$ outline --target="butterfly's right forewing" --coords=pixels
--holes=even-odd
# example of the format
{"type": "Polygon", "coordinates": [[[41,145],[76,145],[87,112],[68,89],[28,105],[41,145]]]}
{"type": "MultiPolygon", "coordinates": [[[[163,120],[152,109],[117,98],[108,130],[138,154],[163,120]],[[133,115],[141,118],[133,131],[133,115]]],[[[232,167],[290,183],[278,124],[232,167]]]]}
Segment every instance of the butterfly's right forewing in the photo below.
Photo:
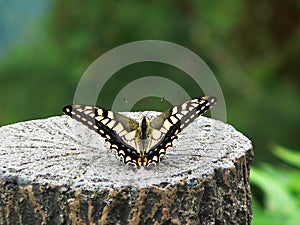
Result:
{"type": "Polygon", "coordinates": [[[150,163],[152,162],[156,163],[159,162],[161,156],[165,155],[168,148],[173,147],[173,140],[177,139],[177,135],[186,127],[198,117],[204,113],[212,107],[216,102],[216,98],[211,96],[206,96],[199,98],[195,98],[172,108],[167,110],[151,121],[152,132],[153,138],[151,145],[151,147],[148,152],[147,157],[150,163]],[[154,137],[157,136],[157,138],[154,137]]]}

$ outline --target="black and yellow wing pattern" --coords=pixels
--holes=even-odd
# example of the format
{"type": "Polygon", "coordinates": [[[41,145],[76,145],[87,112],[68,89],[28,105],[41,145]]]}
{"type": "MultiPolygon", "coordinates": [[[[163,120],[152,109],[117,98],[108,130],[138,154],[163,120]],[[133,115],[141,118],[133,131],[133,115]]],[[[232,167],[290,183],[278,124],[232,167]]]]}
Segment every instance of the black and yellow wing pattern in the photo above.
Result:
{"type": "Polygon", "coordinates": [[[95,131],[103,137],[110,144],[110,148],[115,151],[125,164],[131,164],[135,166],[147,166],[153,163],[158,163],[161,157],[166,154],[168,148],[173,147],[173,142],[181,131],[198,117],[207,111],[216,103],[217,99],[211,96],[206,96],[204,97],[195,98],[167,110],[155,118],[151,121],[144,115],[139,122],[138,122],[118,113],[100,107],[85,105],[68,105],[63,108],[63,112],[67,115],[80,122],[91,129],[95,131]]]}

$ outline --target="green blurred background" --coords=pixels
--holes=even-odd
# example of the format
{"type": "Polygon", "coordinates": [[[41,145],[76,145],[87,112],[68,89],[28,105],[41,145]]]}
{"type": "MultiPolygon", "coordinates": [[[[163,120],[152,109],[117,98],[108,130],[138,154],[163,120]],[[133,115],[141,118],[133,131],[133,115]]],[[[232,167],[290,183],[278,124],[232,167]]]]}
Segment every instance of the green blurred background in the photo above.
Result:
{"type": "MultiPolygon", "coordinates": [[[[62,114],[61,107],[72,102],[75,89],[84,71],[98,56],[115,47],[132,41],[153,39],[173,42],[189,49],[199,55],[210,66],[222,88],[226,102],[229,123],[252,140],[255,152],[254,166],[260,166],[264,161],[280,169],[283,162],[272,154],[272,145],[280,145],[299,150],[300,118],[299,90],[300,71],[300,1],[267,0],[263,1],[254,0],[200,1],[195,0],[179,1],[111,1],[55,0],[51,1],[27,0],[22,1],[12,0],[0,0],[0,85],[1,95],[0,126],[22,121],[62,114]]],[[[191,96],[198,96],[199,90],[186,75],[172,67],[156,63],[144,63],[130,66],[121,70],[111,78],[100,95],[99,105],[109,108],[118,91],[127,83],[142,75],[169,74],[183,87],[187,87],[191,96]]],[[[150,104],[148,109],[163,110],[167,106],[157,99],[139,104],[136,109],[143,109],[146,103],[150,104]]],[[[260,203],[264,206],[261,198],[260,203]]]]}

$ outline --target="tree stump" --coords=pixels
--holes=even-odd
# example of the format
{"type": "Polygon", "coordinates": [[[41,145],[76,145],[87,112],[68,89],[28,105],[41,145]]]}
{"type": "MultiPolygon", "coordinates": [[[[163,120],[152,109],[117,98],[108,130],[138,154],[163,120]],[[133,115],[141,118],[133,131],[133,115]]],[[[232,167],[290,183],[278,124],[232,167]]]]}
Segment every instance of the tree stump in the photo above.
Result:
{"type": "MultiPolygon", "coordinates": [[[[158,165],[152,165],[146,168],[135,168],[124,164],[117,158],[113,152],[107,150],[108,146],[99,135],[66,116],[59,116],[46,119],[29,121],[0,127],[0,224],[52,224],[90,224],[95,225],[118,224],[122,225],[132,224],[250,224],[252,216],[252,204],[249,180],[250,165],[253,155],[251,143],[248,139],[229,125],[206,117],[200,117],[182,132],[174,146],[161,161],[158,165]]],[[[139,119],[142,113],[127,113],[131,118],[139,119]]],[[[157,115],[153,112],[146,115],[150,115],[157,115]]]]}

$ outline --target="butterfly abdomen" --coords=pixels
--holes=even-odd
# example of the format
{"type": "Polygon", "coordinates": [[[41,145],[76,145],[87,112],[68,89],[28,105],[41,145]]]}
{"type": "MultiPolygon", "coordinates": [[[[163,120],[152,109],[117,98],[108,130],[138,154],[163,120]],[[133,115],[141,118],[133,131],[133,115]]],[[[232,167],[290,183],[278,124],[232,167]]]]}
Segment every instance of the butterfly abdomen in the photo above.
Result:
{"type": "Polygon", "coordinates": [[[135,136],[135,142],[138,151],[141,155],[143,157],[149,148],[149,146],[151,142],[151,129],[149,120],[147,117],[143,116],[139,123],[139,127],[136,131],[135,136]]]}
{"type": "Polygon", "coordinates": [[[141,120],[140,125],[141,123],[141,139],[147,139],[147,138],[149,135],[149,119],[144,116],[141,120]]]}

